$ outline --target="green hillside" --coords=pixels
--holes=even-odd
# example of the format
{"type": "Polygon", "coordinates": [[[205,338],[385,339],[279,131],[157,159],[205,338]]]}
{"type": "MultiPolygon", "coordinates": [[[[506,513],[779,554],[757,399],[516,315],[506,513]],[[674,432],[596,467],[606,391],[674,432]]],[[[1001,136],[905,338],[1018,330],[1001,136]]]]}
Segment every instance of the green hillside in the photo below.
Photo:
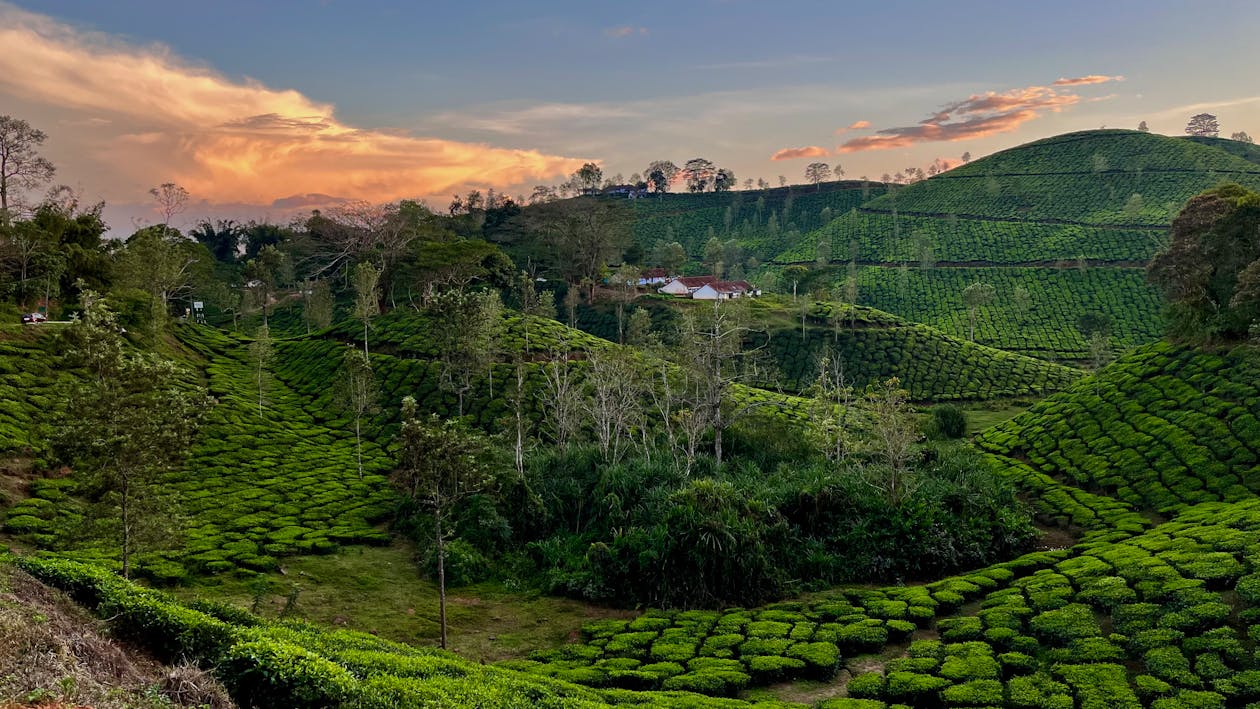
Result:
{"type": "Polygon", "coordinates": [[[884,193],[884,184],[843,181],[822,183],[816,187],[797,185],[773,189],[723,192],[665,194],[631,201],[632,232],[635,242],[645,251],[657,243],[679,241],[691,257],[699,259],[709,238],[716,237],[724,241],[734,238],[749,254],[762,262],[793,247],[803,234],[822,227],[829,221],[824,214],[825,209],[833,216],[841,215],[884,193]]]}
{"type": "Polygon", "coordinates": [[[1194,504],[1211,501],[1235,501],[1254,497],[1260,486],[1260,358],[1252,348],[1243,347],[1218,355],[1162,342],[1139,349],[1073,389],[1050,398],[981,436],[978,443],[985,449],[1021,461],[1076,486],[1108,494],[1143,509],[1169,515],[1194,504]]]}
{"type": "MultiPolygon", "coordinates": [[[[885,284],[901,276],[872,272],[876,266],[905,266],[942,285],[986,279],[1001,289],[1022,276],[968,270],[957,276],[952,272],[962,266],[1074,269],[1097,271],[1088,282],[1072,284],[1071,294],[1022,324],[1009,297],[1000,297],[992,309],[1002,328],[977,337],[983,343],[1046,357],[1084,358],[1083,341],[1073,336],[1076,320],[1091,304],[1124,303],[1124,311],[1113,312],[1119,344],[1151,341],[1160,314],[1154,292],[1142,282],[1139,270],[1162,243],[1172,218],[1189,198],[1225,180],[1260,187],[1260,171],[1254,146],[1221,139],[1181,139],[1134,131],[1100,130],[1065,134],[1019,146],[964,165],[927,180],[900,187],[845,214],[775,257],[775,264],[815,262],[819,242],[826,241],[833,261],[857,260],[865,290],[859,289],[859,302],[961,334],[956,315],[926,310],[958,299],[940,296],[933,287],[931,302],[917,296],[922,289],[894,294],[885,284]]],[[[844,280],[841,272],[829,277],[832,284],[844,280]]]]}
{"type": "MultiPolygon", "coordinates": [[[[921,401],[980,400],[1042,395],[1063,389],[1081,376],[1079,370],[965,341],[926,326],[866,307],[803,301],[795,306],[785,299],[762,298],[752,302],[753,331],[747,339],[747,347],[761,350],[767,374],[762,385],[795,393],[805,392],[816,377],[819,359],[839,356],[850,383],[859,388],[896,376],[914,399],[921,401]],[[801,307],[806,308],[804,333],[801,324],[801,307]]],[[[638,300],[637,307],[646,308],[661,328],[668,328],[686,308],[706,307],[693,301],[651,298],[638,300]]],[[[610,307],[584,308],[577,324],[586,331],[611,339],[616,339],[616,315],[610,307]]],[[[670,346],[683,347],[686,343],[670,341],[670,346]]]]}

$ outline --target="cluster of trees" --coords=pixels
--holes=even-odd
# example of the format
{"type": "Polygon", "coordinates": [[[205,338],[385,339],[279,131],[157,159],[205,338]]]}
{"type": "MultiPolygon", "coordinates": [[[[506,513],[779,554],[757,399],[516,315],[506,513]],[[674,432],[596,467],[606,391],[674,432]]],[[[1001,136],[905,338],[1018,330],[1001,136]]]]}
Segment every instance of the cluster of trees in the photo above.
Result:
{"type": "Polygon", "coordinates": [[[1260,332],[1260,238],[1260,194],[1235,184],[1226,184],[1192,198],[1174,220],[1168,245],[1153,258],[1148,267],[1148,277],[1163,293],[1167,301],[1171,330],[1176,335],[1198,339],[1237,338],[1260,332]]]}
{"type": "MultiPolygon", "coordinates": [[[[1207,113],[1199,113],[1190,118],[1185,129],[1186,134],[1199,137],[1218,137],[1220,130],[1219,122],[1217,116],[1207,113]]],[[[1229,136],[1231,140],[1249,143],[1255,143],[1246,131],[1236,131],[1229,136]]],[[[1146,122],[1142,121],[1139,125],[1139,130],[1147,132],[1146,122]]]]}

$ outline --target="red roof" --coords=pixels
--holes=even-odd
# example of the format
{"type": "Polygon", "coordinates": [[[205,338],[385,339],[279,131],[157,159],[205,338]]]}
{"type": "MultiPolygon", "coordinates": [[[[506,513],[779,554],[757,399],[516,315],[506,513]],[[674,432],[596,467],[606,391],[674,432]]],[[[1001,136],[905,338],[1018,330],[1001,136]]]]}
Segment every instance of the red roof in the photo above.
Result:
{"type": "Polygon", "coordinates": [[[717,292],[728,293],[741,293],[751,291],[753,287],[748,282],[740,280],[741,281],[714,281],[707,284],[717,292]]]}
{"type": "Polygon", "coordinates": [[[708,284],[718,282],[716,276],[710,275],[704,276],[680,277],[675,280],[688,288],[698,288],[708,284]]]}
{"type": "Polygon", "coordinates": [[[647,278],[663,278],[668,275],[665,269],[661,268],[652,268],[642,272],[642,277],[647,278]]]}

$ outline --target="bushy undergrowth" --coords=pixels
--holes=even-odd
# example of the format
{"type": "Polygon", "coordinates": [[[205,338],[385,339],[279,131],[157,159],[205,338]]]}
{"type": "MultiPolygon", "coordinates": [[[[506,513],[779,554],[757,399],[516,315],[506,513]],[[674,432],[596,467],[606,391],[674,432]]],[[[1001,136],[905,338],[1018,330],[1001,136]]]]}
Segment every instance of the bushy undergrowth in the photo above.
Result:
{"type": "Polygon", "coordinates": [[[581,447],[535,458],[525,481],[535,496],[535,504],[507,514],[513,529],[528,536],[531,556],[553,590],[586,598],[673,607],[756,604],[796,589],[860,580],[922,579],[1007,558],[1027,547],[1033,535],[1028,516],[1012,492],[978,456],[956,447],[937,449],[902,481],[911,492],[894,502],[881,487],[896,474],[876,463],[842,465],[782,463],[770,473],[746,460],[727,461],[717,470],[708,459],[688,475],[666,455],[606,466],[594,450],[581,447]]]}

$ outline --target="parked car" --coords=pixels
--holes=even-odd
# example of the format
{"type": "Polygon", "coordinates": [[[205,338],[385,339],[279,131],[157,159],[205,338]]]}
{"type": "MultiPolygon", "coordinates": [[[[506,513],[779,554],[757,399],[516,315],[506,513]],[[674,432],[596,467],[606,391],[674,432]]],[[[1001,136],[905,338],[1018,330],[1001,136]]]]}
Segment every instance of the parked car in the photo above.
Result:
{"type": "Polygon", "coordinates": [[[38,324],[46,321],[47,317],[43,313],[34,312],[21,315],[21,322],[24,324],[38,324]]]}

